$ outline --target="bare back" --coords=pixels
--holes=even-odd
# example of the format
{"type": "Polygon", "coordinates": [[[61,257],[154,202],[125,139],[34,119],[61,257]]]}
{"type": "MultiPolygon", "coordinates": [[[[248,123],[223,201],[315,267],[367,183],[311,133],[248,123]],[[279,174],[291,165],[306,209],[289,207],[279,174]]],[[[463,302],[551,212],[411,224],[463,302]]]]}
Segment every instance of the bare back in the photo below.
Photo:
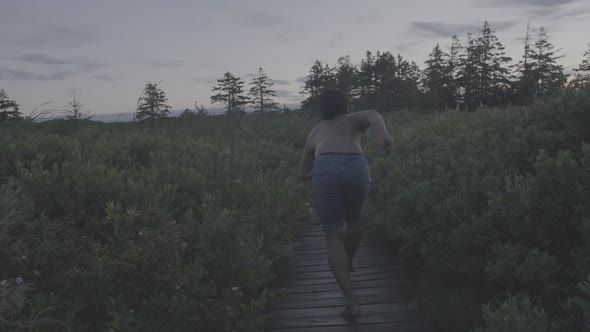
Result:
{"type": "Polygon", "coordinates": [[[315,156],[328,152],[345,153],[358,153],[363,154],[362,143],[362,135],[366,128],[361,126],[354,113],[342,115],[330,120],[323,121],[314,128],[310,134],[310,142],[315,151],[315,156]]]}

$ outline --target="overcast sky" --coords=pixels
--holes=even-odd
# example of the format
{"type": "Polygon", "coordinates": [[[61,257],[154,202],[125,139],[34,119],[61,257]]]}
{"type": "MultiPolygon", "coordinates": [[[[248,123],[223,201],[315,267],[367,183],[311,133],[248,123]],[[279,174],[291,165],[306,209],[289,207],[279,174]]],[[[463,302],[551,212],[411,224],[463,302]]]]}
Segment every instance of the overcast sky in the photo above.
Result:
{"type": "Polygon", "coordinates": [[[590,0],[416,0],[408,1],[386,0],[304,0],[294,1],[272,0],[194,0],[190,1],[116,0],[0,0],[0,87],[21,105],[21,110],[26,114],[42,102],[53,101],[48,107],[63,109],[67,103],[69,89],[77,88],[87,109],[95,114],[104,113],[131,112],[145,83],[161,81],[173,109],[191,107],[195,100],[208,107],[214,81],[227,70],[242,77],[247,83],[261,65],[273,79],[282,103],[298,104],[301,80],[315,59],[335,63],[340,55],[351,55],[353,62],[359,62],[366,50],[392,51],[417,62],[421,66],[434,45],[449,46],[451,34],[457,34],[464,39],[466,32],[476,32],[485,20],[489,20],[511,56],[518,60],[522,52],[521,39],[530,18],[533,26],[545,26],[552,40],[566,55],[562,62],[568,70],[579,63],[590,39],[590,0]]]}

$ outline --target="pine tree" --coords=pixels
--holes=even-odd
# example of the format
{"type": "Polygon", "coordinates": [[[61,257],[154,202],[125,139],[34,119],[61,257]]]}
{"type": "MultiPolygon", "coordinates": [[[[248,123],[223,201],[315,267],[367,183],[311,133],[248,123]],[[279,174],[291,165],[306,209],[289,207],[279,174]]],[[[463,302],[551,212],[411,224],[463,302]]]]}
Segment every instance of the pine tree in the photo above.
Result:
{"type": "Polygon", "coordinates": [[[377,50],[373,70],[373,74],[374,94],[382,98],[388,95],[391,100],[392,96],[396,95],[399,90],[399,82],[397,78],[397,64],[395,56],[389,52],[382,53],[377,50]]]}
{"type": "Polygon", "coordinates": [[[0,122],[10,120],[16,120],[22,118],[22,114],[19,111],[19,105],[14,101],[9,99],[4,89],[0,89],[0,122]]]}
{"type": "Polygon", "coordinates": [[[164,91],[158,88],[157,84],[151,83],[147,83],[145,88],[144,93],[140,99],[140,102],[137,111],[137,119],[141,121],[142,120],[152,120],[169,117],[168,116],[170,112],[170,107],[166,104],[168,100],[167,99],[164,91]]]}
{"type": "Polygon", "coordinates": [[[576,88],[581,88],[586,86],[590,86],[590,44],[588,44],[588,50],[584,54],[584,58],[582,62],[578,68],[574,69],[575,76],[570,85],[576,88]]]}
{"type": "Polygon", "coordinates": [[[534,45],[530,56],[534,67],[532,71],[534,83],[534,97],[539,98],[548,96],[561,89],[565,85],[567,78],[564,73],[564,69],[562,65],[557,64],[557,60],[565,56],[558,54],[559,50],[552,44],[548,40],[548,35],[545,29],[541,27],[538,34],[538,39],[534,45]]]}
{"type": "Polygon", "coordinates": [[[361,60],[357,83],[358,85],[358,99],[357,103],[363,107],[370,108],[374,107],[374,102],[373,100],[375,92],[374,69],[375,71],[375,56],[369,51],[367,51],[365,58],[361,60]]]}
{"type": "Polygon", "coordinates": [[[325,65],[320,61],[316,61],[311,68],[306,80],[305,84],[302,89],[301,94],[308,96],[302,103],[303,108],[312,111],[318,111],[318,98],[321,93],[327,89],[336,88],[336,83],[333,71],[326,63],[325,65]]]}
{"type": "Polygon", "coordinates": [[[523,42],[524,44],[524,50],[523,59],[516,65],[517,79],[517,88],[515,100],[518,104],[527,104],[533,101],[535,93],[535,84],[533,75],[534,69],[534,64],[532,58],[532,50],[531,29],[530,24],[527,24],[526,34],[523,42]]]}
{"type": "Polygon", "coordinates": [[[356,66],[352,65],[349,55],[338,58],[338,62],[334,75],[337,89],[343,92],[347,99],[347,103],[351,104],[357,94],[357,88],[358,70],[356,66]]]}
{"type": "Polygon", "coordinates": [[[485,21],[476,42],[477,55],[475,64],[477,69],[478,83],[476,95],[479,102],[487,106],[499,106],[508,101],[509,97],[507,94],[510,89],[509,69],[507,66],[512,59],[506,55],[505,48],[499,40],[490,26],[489,22],[485,21]]]}
{"type": "Polygon", "coordinates": [[[409,62],[400,55],[398,53],[397,60],[398,67],[397,76],[400,83],[399,88],[397,93],[399,102],[396,108],[398,109],[415,107],[420,96],[420,91],[419,86],[420,78],[422,74],[417,64],[413,61],[409,62]]]}
{"type": "Polygon", "coordinates": [[[80,100],[80,94],[76,89],[72,89],[70,93],[71,100],[68,104],[68,108],[66,110],[66,119],[72,120],[75,119],[90,119],[91,117],[88,112],[84,111],[85,104],[82,104],[80,100]]]}
{"type": "Polygon", "coordinates": [[[444,83],[447,87],[449,95],[448,97],[447,106],[454,109],[456,108],[461,97],[460,98],[461,93],[459,81],[459,72],[460,74],[463,52],[463,48],[458,37],[454,34],[445,65],[445,74],[443,77],[444,83]]]}
{"type": "Polygon", "coordinates": [[[475,40],[470,33],[467,36],[467,46],[463,49],[463,53],[460,57],[458,80],[462,92],[460,100],[463,104],[463,108],[468,111],[475,110],[480,102],[478,92],[478,73],[477,62],[480,55],[480,49],[477,45],[475,40]]]}
{"type": "Polygon", "coordinates": [[[451,92],[448,85],[449,80],[447,76],[449,73],[447,67],[448,60],[449,55],[443,52],[438,43],[429,55],[429,59],[425,63],[426,66],[423,73],[422,81],[430,106],[442,111],[449,106],[449,101],[451,92]]]}
{"type": "Polygon", "coordinates": [[[237,114],[244,113],[243,106],[250,103],[250,99],[246,96],[243,95],[244,82],[240,78],[235,76],[229,72],[224,73],[223,79],[217,79],[218,85],[211,90],[214,92],[219,90],[219,93],[210,97],[212,103],[220,103],[226,105],[226,114],[237,114]]]}
{"type": "Polygon", "coordinates": [[[250,84],[252,86],[249,92],[249,96],[250,95],[255,108],[255,112],[265,112],[274,111],[278,109],[279,105],[272,97],[276,97],[276,91],[272,90],[272,87],[274,84],[268,77],[261,67],[259,71],[258,77],[254,78],[250,84]]]}

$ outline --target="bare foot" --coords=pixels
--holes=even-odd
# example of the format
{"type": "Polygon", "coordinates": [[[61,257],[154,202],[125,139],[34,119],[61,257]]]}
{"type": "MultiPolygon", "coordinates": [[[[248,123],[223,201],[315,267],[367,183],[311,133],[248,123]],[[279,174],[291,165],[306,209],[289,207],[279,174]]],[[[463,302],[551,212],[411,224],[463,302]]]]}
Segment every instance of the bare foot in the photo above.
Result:
{"type": "Polygon", "coordinates": [[[356,303],[352,305],[347,305],[345,310],[342,310],[340,313],[341,316],[345,318],[354,318],[360,315],[360,309],[359,307],[356,303]]]}

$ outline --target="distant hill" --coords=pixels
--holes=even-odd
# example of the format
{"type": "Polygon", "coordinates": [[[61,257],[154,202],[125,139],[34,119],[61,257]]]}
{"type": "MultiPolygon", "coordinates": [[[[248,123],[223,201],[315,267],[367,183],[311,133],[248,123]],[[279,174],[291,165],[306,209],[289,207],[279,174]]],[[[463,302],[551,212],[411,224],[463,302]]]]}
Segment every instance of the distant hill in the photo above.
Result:
{"type": "MultiPolygon", "coordinates": [[[[102,122],[129,122],[133,120],[133,112],[127,112],[125,113],[116,113],[96,114],[92,114],[92,120],[102,122]]],[[[207,109],[210,113],[210,115],[219,115],[224,113],[224,109],[219,107],[215,108],[211,108],[207,109]]],[[[180,115],[185,109],[179,110],[173,110],[169,113],[171,117],[176,117],[180,115]]],[[[299,109],[300,105],[298,104],[290,104],[285,106],[291,110],[299,109]]],[[[248,112],[253,111],[250,109],[245,110],[248,112]]]]}

